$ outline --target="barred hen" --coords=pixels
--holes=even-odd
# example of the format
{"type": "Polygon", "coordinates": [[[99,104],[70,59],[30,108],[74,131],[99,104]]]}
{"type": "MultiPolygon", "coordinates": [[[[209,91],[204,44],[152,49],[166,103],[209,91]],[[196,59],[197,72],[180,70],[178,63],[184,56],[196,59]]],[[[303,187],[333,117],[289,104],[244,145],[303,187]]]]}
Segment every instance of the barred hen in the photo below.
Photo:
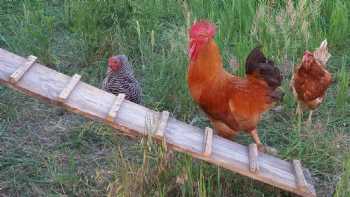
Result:
{"type": "Polygon", "coordinates": [[[330,73],[326,70],[326,64],[330,56],[332,56],[328,53],[327,44],[326,40],[321,43],[321,46],[312,53],[308,51],[305,52],[301,62],[301,64],[297,65],[291,80],[291,87],[293,91],[294,97],[298,100],[297,113],[301,114],[303,109],[308,109],[310,111],[307,123],[309,126],[312,122],[311,118],[313,110],[314,110],[321,104],[324,99],[326,91],[332,82],[332,77],[330,73]]]}
{"type": "Polygon", "coordinates": [[[136,79],[133,72],[132,65],[128,62],[128,58],[124,55],[116,55],[118,56],[113,56],[109,58],[108,62],[108,66],[106,76],[102,84],[102,89],[113,94],[118,95],[119,93],[123,93],[127,96],[125,98],[128,100],[138,104],[141,102],[141,88],[139,83],[136,79]]]}

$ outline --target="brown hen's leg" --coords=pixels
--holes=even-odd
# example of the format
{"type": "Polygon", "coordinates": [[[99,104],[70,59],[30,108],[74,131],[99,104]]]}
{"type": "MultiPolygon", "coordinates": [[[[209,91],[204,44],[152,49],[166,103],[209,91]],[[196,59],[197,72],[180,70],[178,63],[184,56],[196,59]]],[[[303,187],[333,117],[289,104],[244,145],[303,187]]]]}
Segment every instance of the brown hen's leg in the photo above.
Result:
{"type": "Polygon", "coordinates": [[[307,126],[310,126],[312,122],[312,118],[313,110],[310,110],[307,122],[306,121],[307,126]]]}
{"type": "Polygon", "coordinates": [[[237,135],[238,133],[239,132],[235,131],[229,127],[224,123],[220,121],[211,119],[210,120],[215,130],[218,134],[219,135],[222,137],[226,138],[227,139],[231,139],[237,135]]]}
{"type": "Polygon", "coordinates": [[[301,106],[299,102],[297,102],[296,115],[302,116],[302,111],[301,106]]]}
{"type": "Polygon", "coordinates": [[[310,126],[312,123],[312,116],[313,112],[322,102],[324,98],[325,97],[320,97],[318,98],[317,98],[314,100],[310,102],[308,102],[308,105],[310,110],[307,122],[306,121],[307,126],[310,126]]]}

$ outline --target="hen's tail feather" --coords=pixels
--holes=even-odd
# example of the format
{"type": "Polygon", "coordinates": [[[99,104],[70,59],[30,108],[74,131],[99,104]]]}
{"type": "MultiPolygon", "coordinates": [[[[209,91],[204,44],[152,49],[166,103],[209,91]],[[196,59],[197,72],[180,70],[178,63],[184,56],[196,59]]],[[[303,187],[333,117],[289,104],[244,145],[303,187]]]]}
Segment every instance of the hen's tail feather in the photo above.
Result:
{"type": "Polygon", "coordinates": [[[331,56],[331,55],[328,51],[328,46],[327,48],[328,42],[327,44],[327,39],[325,39],[321,44],[319,48],[314,51],[314,55],[315,59],[321,63],[322,65],[326,66],[326,64],[328,60],[331,56]]]}

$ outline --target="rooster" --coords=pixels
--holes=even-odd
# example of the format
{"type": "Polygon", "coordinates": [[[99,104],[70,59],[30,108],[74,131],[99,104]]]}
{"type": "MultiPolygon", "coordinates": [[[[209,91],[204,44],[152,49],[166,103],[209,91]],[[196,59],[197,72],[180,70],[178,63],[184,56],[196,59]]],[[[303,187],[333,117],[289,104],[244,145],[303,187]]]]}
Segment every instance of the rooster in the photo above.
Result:
{"type": "Polygon", "coordinates": [[[107,72],[102,84],[102,89],[113,94],[118,95],[119,93],[123,93],[127,96],[124,97],[128,100],[138,104],[141,102],[141,88],[139,83],[134,76],[132,65],[128,62],[128,58],[124,55],[116,55],[118,56],[113,56],[109,58],[107,72]]]}
{"type": "Polygon", "coordinates": [[[325,39],[321,44],[319,48],[312,53],[308,51],[305,51],[301,63],[295,67],[294,73],[292,77],[290,85],[293,91],[293,93],[298,102],[297,111],[298,114],[301,114],[303,110],[307,109],[310,110],[309,115],[307,122],[309,126],[312,122],[312,115],[313,111],[321,104],[324,99],[326,91],[332,82],[332,77],[330,73],[326,70],[326,64],[331,55],[328,53],[327,42],[325,39]]]}
{"type": "Polygon", "coordinates": [[[261,114],[271,108],[275,102],[281,101],[282,93],[278,87],[281,85],[282,77],[278,68],[274,66],[273,61],[267,59],[258,47],[252,50],[248,56],[246,62],[246,77],[242,78],[237,76],[232,75],[224,70],[222,60],[219,49],[213,38],[215,35],[215,26],[207,21],[199,21],[192,25],[189,31],[189,53],[188,84],[191,96],[208,117],[215,130],[222,137],[230,139],[239,133],[239,131],[244,131],[250,134],[257,145],[260,151],[267,151],[266,147],[262,145],[257,132],[257,125],[261,117],[261,114]]]}

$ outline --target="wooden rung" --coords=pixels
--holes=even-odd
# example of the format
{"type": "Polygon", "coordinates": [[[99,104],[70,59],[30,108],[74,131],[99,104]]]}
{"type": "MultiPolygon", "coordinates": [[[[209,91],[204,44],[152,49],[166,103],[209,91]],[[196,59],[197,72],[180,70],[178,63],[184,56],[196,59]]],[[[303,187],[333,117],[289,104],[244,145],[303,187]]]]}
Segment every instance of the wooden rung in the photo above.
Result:
{"type": "Polygon", "coordinates": [[[212,151],[213,135],[213,130],[211,128],[207,127],[205,128],[204,141],[204,147],[203,154],[205,157],[209,157],[211,155],[212,151]]]}
{"type": "Polygon", "coordinates": [[[115,119],[119,110],[121,105],[123,102],[125,98],[125,94],[121,93],[115,98],[115,99],[113,104],[109,111],[109,112],[106,119],[110,122],[114,122],[115,119]]]}
{"type": "Polygon", "coordinates": [[[295,176],[297,187],[300,189],[298,190],[304,191],[308,191],[307,181],[306,181],[303,171],[301,163],[299,160],[293,160],[293,164],[295,172],[295,176]]]}
{"type": "Polygon", "coordinates": [[[253,143],[248,146],[249,151],[248,155],[249,159],[249,168],[250,172],[254,173],[258,173],[259,171],[258,157],[258,153],[257,144],[253,143]]]}
{"type": "Polygon", "coordinates": [[[29,57],[28,55],[27,61],[21,66],[10,76],[9,80],[11,83],[15,83],[19,81],[24,75],[31,67],[35,62],[37,59],[37,57],[32,55],[30,55],[29,57]]]}
{"type": "Polygon", "coordinates": [[[75,74],[74,74],[73,78],[72,76],[69,82],[65,87],[60,93],[58,97],[58,101],[63,102],[67,99],[76,86],[80,80],[81,79],[81,75],[75,74]]]}
{"type": "Polygon", "coordinates": [[[168,111],[164,111],[160,114],[160,118],[156,133],[157,136],[163,137],[164,135],[168,120],[169,116],[169,112],[168,111]]]}

